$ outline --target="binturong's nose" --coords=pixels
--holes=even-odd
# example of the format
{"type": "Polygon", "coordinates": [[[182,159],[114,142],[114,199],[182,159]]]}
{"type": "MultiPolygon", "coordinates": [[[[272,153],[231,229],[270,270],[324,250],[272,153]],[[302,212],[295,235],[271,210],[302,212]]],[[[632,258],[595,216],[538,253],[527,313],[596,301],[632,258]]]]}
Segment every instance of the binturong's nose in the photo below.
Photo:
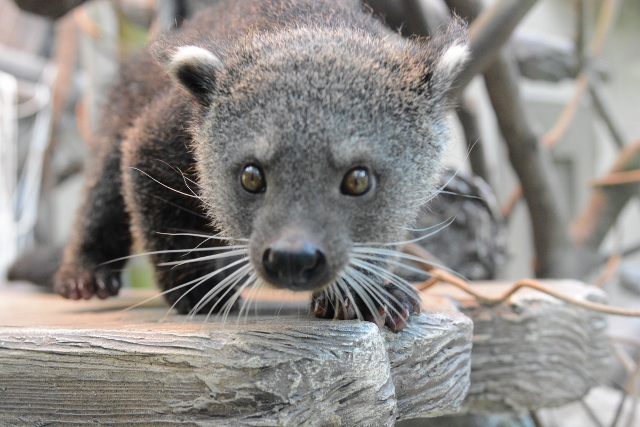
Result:
{"type": "Polygon", "coordinates": [[[305,237],[293,235],[281,238],[264,250],[262,262],[266,275],[266,279],[274,285],[280,287],[298,291],[309,290],[314,290],[320,286],[326,274],[327,266],[326,258],[323,250],[305,237]]]}

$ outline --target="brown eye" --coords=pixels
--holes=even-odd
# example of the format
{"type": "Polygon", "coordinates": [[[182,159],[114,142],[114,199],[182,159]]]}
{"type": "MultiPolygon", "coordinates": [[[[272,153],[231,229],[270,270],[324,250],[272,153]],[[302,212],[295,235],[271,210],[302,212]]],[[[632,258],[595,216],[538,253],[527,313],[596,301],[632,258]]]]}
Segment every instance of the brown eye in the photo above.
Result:
{"type": "Polygon", "coordinates": [[[366,168],[358,167],[350,170],[344,177],[341,186],[341,192],[346,195],[355,196],[360,196],[368,192],[371,186],[371,181],[369,172],[366,168]]]}
{"type": "Polygon", "coordinates": [[[247,191],[253,193],[259,193],[265,191],[266,187],[266,184],[263,172],[258,166],[251,164],[245,166],[242,172],[241,179],[241,183],[243,188],[247,191]]]}

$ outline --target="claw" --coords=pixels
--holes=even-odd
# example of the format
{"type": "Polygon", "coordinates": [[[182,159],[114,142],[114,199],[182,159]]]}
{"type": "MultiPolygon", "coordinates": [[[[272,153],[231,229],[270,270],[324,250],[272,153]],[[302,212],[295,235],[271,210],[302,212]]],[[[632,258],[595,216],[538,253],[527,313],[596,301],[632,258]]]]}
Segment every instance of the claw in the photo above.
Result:
{"type": "Polygon", "coordinates": [[[338,320],[351,320],[357,318],[357,313],[354,305],[351,300],[347,297],[345,297],[344,306],[339,307],[338,316],[338,320]]]}
{"type": "Polygon", "coordinates": [[[326,315],[327,311],[326,307],[324,307],[319,298],[315,299],[314,314],[317,317],[323,317],[326,315]]]}

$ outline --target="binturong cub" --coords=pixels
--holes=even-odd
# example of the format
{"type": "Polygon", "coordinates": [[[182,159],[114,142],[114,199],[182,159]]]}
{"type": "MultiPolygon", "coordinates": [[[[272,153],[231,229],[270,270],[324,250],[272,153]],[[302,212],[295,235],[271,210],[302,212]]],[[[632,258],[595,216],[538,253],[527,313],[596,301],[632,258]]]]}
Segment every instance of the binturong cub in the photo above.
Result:
{"type": "Polygon", "coordinates": [[[166,299],[181,313],[225,313],[241,307],[240,292],[250,286],[266,286],[312,292],[311,310],[317,318],[364,319],[400,331],[419,308],[419,298],[413,288],[391,271],[402,256],[396,246],[422,206],[436,194],[442,159],[449,135],[445,113],[448,106],[446,92],[468,55],[464,25],[457,19],[431,39],[406,39],[390,31],[356,0],[222,0],[177,31],[164,37],[127,65],[105,111],[99,156],[91,171],[86,195],[54,286],[65,297],[75,299],[116,295],[120,286],[120,271],[132,248],[149,252],[166,299]]]}

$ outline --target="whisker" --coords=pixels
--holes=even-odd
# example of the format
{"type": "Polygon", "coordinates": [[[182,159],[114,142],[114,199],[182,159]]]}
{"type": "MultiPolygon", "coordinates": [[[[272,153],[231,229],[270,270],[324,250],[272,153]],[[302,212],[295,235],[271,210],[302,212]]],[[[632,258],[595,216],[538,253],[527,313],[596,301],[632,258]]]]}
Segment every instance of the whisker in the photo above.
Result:
{"type": "Polygon", "coordinates": [[[370,278],[354,269],[350,269],[350,274],[355,275],[356,281],[359,276],[363,281],[359,283],[371,294],[373,298],[377,300],[379,304],[385,306],[399,316],[401,315],[397,308],[392,304],[389,303],[389,299],[396,303],[400,308],[402,305],[398,299],[370,278]],[[386,304],[382,304],[384,300],[386,304]]]}
{"type": "Polygon", "coordinates": [[[172,202],[156,195],[155,195],[148,193],[142,192],[140,193],[145,195],[145,196],[154,198],[172,206],[173,206],[183,211],[194,215],[204,219],[210,219],[209,217],[203,214],[186,208],[177,203],[172,202]]]}
{"type": "Polygon", "coordinates": [[[129,167],[129,168],[137,171],[143,174],[155,182],[164,187],[172,191],[190,198],[195,198],[199,200],[205,200],[200,196],[196,196],[186,193],[182,192],[171,187],[159,181],[147,173],[138,168],[134,167],[129,167]]]}
{"type": "Polygon", "coordinates": [[[378,324],[384,324],[384,319],[382,319],[379,312],[375,309],[375,305],[371,299],[368,292],[364,288],[358,280],[351,276],[350,272],[346,271],[343,274],[343,279],[354,291],[357,294],[367,307],[372,316],[373,316],[378,324]]]}
{"type": "MultiPolygon", "coordinates": [[[[398,251],[380,248],[352,248],[352,256],[358,258],[360,254],[379,255],[381,256],[380,260],[383,261],[394,262],[393,258],[398,258],[416,262],[428,264],[448,272],[466,281],[470,281],[466,277],[444,265],[439,263],[435,263],[430,260],[428,260],[398,251]]],[[[428,272],[421,270],[423,273],[428,274],[428,272]]],[[[403,266],[406,264],[397,264],[403,266]]]]}
{"type": "MultiPolygon", "coordinates": [[[[230,284],[225,284],[226,288],[223,294],[218,297],[217,301],[213,304],[206,317],[204,323],[208,322],[209,318],[216,308],[228,293],[235,289],[238,283],[248,274],[252,271],[252,267],[244,270],[238,274],[233,276],[233,282],[230,284]]],[[[205,300],[202,305],[206,305],[208,303],[221,292],[225,288],[221,287],[214,292],[207,296],[206,302],[205,300]]],[[[251,273],[251,274],[248,280],[256,273],[251,273]]],[[[224,307],[225,305],[221,306],[224,307]]]]}
{"type": "Polygon", "coordinates": [[[254,273],[241,285],[239,289],[236,290],[235,294],[231,297],[229,299],[221,308],[222,314],[222,318],[221,320],[222,324],[225,324],[229,314],[234,305],[240,296],[242,291],[253,283],[258,276],[254,273]]]}
{"type": "Polygon", "coordinates": [[[198,262],[202,262],[217,259],[232,257],[240,255],[244,255],[248,253],[248,249],[241,249],[237,250],[233,250],[213,255],[209,255],[201,257],[191,259],[165,262],[157,264],[160,266],[176,266],[181,265],[198,262]]]}
{"type": "MultiPolygon", "coordinates": [[[[215,297],[215,295],[227,286],[229,282],[230,282],[237,278],[241,278],[249,272],[252,268],[250,264],[248,264],[239,268],[214,286],[197,302],[188,313],[187,318],[191,318],[200,311],[203,307],[205,305],[215,297]]],[[[239,260],[232,264],[240,263],[238,261],[248,261],[248,258],[244,258],[241,260],[239,260]]],[[[230,286],[235,286],[235,281],[234,283],[230,286]]]]}
{"type": "Polygon", "coordinates": [[[120,261],[127,260],[139,257],[154,255],[176,253],[188,254],[192,252],[209,251],[226,251],[232,249],[236,249],[247,248],[247,245],[235,245],[231,246],[219,246],[207,248],[200,248],[198,247],[190,249],[161,250],[157,251],[144,252],[130,255],[123,257],[116,258],[102,263],[97,266],[101,266],[120,261]]]}
{"type": "MultiPolygon", "coordinates": [[[[437,224],[431,225],[431,226],[419,229],[408,227],[399,227],[403,230],[417,232],[422,232],[426,231],[431,230],[445,223],[449,220],[445,220],[437,224]]],[[[378,242],[373,244],[378,245],[378,242]]]]}
{"type": "Polygon", "coordinates": [[[257,313],[257,306],[258,300],[254,301],[253,299],[257,292],[262,286],[262,281],[256,280],[243,303],[242,304],[238,314],[238,319],[237,324],[239,321],[246,306],[246,309],[244,319],[245,324],[248,320],[248,317],[252,302],[257,313]]]}
{"type": "Polygon", "coordinates": [[[402,268],[409,271],[420,275],[421,276],[432,276],[429,272],[423,269],[417,268],[402,262],[394,259],[370,255],[354,254],[352,256],[357,259],[361,260],[365,260],[382,262],[386,262],[402,268]]]}
{"type": "Polygon", "coordinates": [[[335,288],[338,293],[342,293],[343,290],[347,297],[351,300],[359,320],[363,321],[365,320],[356,302],[357,302],[350,290],[349,287],[341,277],[335,283],[330,286],[335,286],[335,288]]]}
{"type": "Polygon", "coordinates": [[[399,276],[391,272],[386,269],[364,261],[352,259],[351,264],[362,269],[378,276],[386,279],[390,281],[400,289],[411,295],[415,295],[415,289],[407,281],[403,279],[399,276]]]}
{"type": "Polygon", "coordinates": [[[455,215],[440,223],[428,228],[429,229],[437,227],[441,227],[436,230],[432,232],[407,241],[402,241],[383,243],[370,242],[360,243],[354,243],[354,247],[371,246],[396,246],[410,243],[414,243],[425,239],[431,237],[450,225],[455,219],[455,215]]]}
{"type": "MultiPolygon", "coordinates": [[[[181,288],[192,283],[197,282],[193,286],[181,295],[172,305],[165,316],[165,318],[181,299],[185,297],[189,293],[196,288],[206,281],[210,279],[221,272],[240,264],[244,262],[248,262],[248,258],[243,258],[227,265],[211,273],[209,273],[197,279],[191,281],[178,287],[181,288]]],[[[245,266],[239,269],[248,268],[245,266]]],[[[224,282],[225,278],[221,283],[224,282]]]]}
{"type": "MultiPolygon", "coordinates": [[[[186,283],[173,287],[158,294],[144,300],[131,306],[121,310],[122,311],[127,311],[140,306],[159,297],[161,297],[171,292],[181,289],[190,285],[202,279],[201,277],[190,281],[186,283]]],[[[202,277],[206,277],[205,281],[206,280],[225,270],[234,266],[234,264],[238,263],[241,261],[248,261],[248,258],[247,258],[228,265],[221,268],[202,277]]],[[[191,291],[190,288],[185,294],[191,291]]]]}
{"type": "Polygon", "coordinates": [[[477,196],[449,191],[440,190],[439,194],[444,194],[462,198],[469,199],[473,199],[483,201],[485,201],[485,199],[479,196],[477,196]]]}
{"type": "Polygon", "coordinates": [[[196,182],[192,180],[185,175],[180,168],[172,166],[172,165],[161,159],[157,159],[155,160],[159,161],[163,163],[176,172],[180,174],[183,179],[184,182],[186,187],[191,191],[194,196],[199,197],[201,197],[193,191],[187,183],[187,179],[188,180],[199,186],[196,182]]]}
{"type": "Polygon", "coordinates": [[[232,241],[247,242],[250,240],[246,238],[241,238],[225,237],[217,235],[207,235],[195,233],[175,233],[159,232],[155,232],[160,235],[177,236],[198,237],[208,239],[232,241]]]}

